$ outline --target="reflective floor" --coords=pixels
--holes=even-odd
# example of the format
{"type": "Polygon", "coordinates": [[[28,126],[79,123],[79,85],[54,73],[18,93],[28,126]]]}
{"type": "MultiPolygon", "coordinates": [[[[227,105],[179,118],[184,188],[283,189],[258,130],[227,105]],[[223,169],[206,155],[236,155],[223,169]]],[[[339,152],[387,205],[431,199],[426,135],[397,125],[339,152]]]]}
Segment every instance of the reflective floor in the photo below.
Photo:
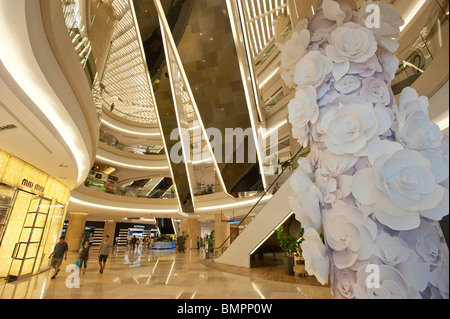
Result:
{"type": "Polygon", "coordinates": [[[293,283],[251,277],[252,270],[243,271],[244,275],[218,270],[208,266],[208,261],[204,262],[204,253],[200,250],[192,250],[183,252],[142,249],[132,252],[122,247],[114,248],[103,274],[99,273],[97,251],[93,248],[85,275],[72,272],[77,255],[71,252],[67,261],[63,260],[62,269],[55,279],[50,279],[53,274],[52,270],[10,283],[0,279],[0,298],[5,299],[250,299],[308,299],[331,298],[330,288],[316,285],[293,283]]]}

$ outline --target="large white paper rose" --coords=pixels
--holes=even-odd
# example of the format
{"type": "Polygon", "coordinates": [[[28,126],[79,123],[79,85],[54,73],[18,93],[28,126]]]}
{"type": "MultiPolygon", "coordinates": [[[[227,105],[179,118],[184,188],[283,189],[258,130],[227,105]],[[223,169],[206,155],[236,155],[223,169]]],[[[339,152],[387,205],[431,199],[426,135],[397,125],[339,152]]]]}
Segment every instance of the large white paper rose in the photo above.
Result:
{"type": "Polygon", "coordinates": [[[318,169],[321,175],[331,177],[337,177],[343,174],[353,167],[356,162],[358,158],[354,156],[346,154],[340,155],[335,154],[326,149],[320,152],[320,160],[319,164],[318,169]]]}
{"type": "Polygon", "coordinates": [[[361,169],[354,175],[352,185],[352,192],[355,198],[363,205],[370,206],[379,222],[395,230],[409,230],[418,227],[420,223],[420,215],[435,220],[439,220],[448,213],[448,190],[437,184],[436,179],[431,170],[431,163],[417,151],[409,150],[404,150],[400,144],[393,142],[383,141],[371,146],[368,156],[374,167],[361,169]]]}
{"type": "Polygon", "coordinates": [[[359,20],[361,25],[371,28],[375,35],[375,37],[380,46],[388,50],[393,53],[398,49],[399,43],[392,38],[398,38],[400,35],[400,27],[404,24],[404,20],[400,16],[397,10],[392,4],[388,4],[381,1],[365,1],[361,6],[359,12],[359,20]],[[379,8],[380,16],[379,27],[375,27],[376,23],[371,19],[369,17],[373,12],[367,8],[367,6],[375,4],[379,8]]]}
{"type": "Polygon", "coordinates": [[[407,243],[401,239],[397,237],[392,237],[387,234],[380,234],[376,239],[374,247],[374,254],[382,260],[384,264],[394,267],[396,265],[400,263],[406,262],[409,258],[409,248],[407,243]]]}
{"type": "Polygon", "coordinates": [[[355,299],[355,295],[356,273],[347,269],[346,269],[342,271],[339,271],[334,284],[335,297],[339,299],[342,298],[351,299],[355,299]]]}
{"type": "Polygon", "coordinates": [[[419,151],[425,151],[432,152],[437,149],[440,148],[443,135],[438,125],[429,120],[428,109],[428,99],[425,97],[419,97],[417,93],[414,89],[407,87],[401,93],[399,101],[399,111],[397,115],[397,140],[407,148],[419,151]]]}
{"type": "MultiPolygon", "coordinates": [[[[366,272],[366,268],[362,267],[357,273],[357,282],[355,286],[355,295],[357,299],[420,299],[420,295],[417,290],[409,286],[400,272],[394,268],[386,265],[381,265],[379,268],[379,287],[367,285],[366,281],[371,272],[366,272]]],[[[369,277],[369,282],[371,281],[369,277]]]]}
{"type": "Polygon", "coordinates": [[[295,97],[290,101],[288,105],[289,115],[289,122],[292,124],[294,131],[293,131],[300,144],[303,145],[307,144],[308,140],[309,126],[310,123],[314,124],[317,120],[319,115],[319,109],[317,103],[317,93],[313,86],[309,86],[305,88],[298,88],[296,92],[295,97]]]}
{"type": "Polygon", "coordinates": [[[384,53],[380,59],[381,64],[383,68],[383,70],[386,76],[387,81],[389,81],[389,86],[391,82],[391,81],[395,79],[395,76],[398,69],[399,63],[399,61],[397,57],[393,54],[389,53],[384,53]]]}
{"type": "Polygon", "coordinates": [[[335,64],[333,71],[333,74],[337,81],[349,71],[350,67],[350,62],[361,63],[365,62],[375,54],[377,50],[377,43],[372,31],[358,24],[352,22],[348,22],[331,33],[329,40],[329,44],[326,48],[326,54],[335,64]]]}
{"type": "Polygon", "coordinates": [[[321,122],[321,128],[327,135],[325,143],[329,150],[336,154],[351,154],[357,156],[363,156],[367,154],[367,148],[369,144],[379,139],[377,134],[379,127],[379,121],[372,107],[367,105],[350,103],[352,104],[343,105],[326,113],[321,122]]]}
{"type": "Polygon", "coordinates": [[[389,88],[386,84],[382,79],[378,78],[369,77],[369,78],[364,79],[362,84],[362,88],[360,92],[361,97],[375,105],[377,104],[381,104],[385,106],[389,106],[391,99],[391,94],[389,88]]]}
{"type": "Polygon", "coordinates": [[[297,85],[302,88],[308,86],[312,86],[317,89],[324,81],[327,75],[332,71],[333,67],[333,62],[328,57],[323,55],[318,51],[311,51],[303,57],[297,65],[295,69],[294,80],[297,85]]]}
{"type": "Polygon", "coordinates": [[[334,84],[334,88],[340,93],[343,94],[347,94],[351,93],[355,91],[361,87],[361,80],[356,76],[350,75],[346,75],[334,84]]]}
{"type": "Polygon", "coordinates": [[[311,164],[308,158],[305,158],[300,161],[302,162],[290,178],[290,184],[297,197],[289,197],[290,208],[294,211],[297,220],[302,224],[305,229],[311,227],[317,229],[321,228],[321,205],[323,201],[322,195],[317,187],[311,177],[312,173],[312,169],[311,164]]]}
{"type": "Polygon", "coordinates": [[[324,232],[328,245],[333,251],[332,260],[338,269],[342,269],[351,267],[357,262],[368,260],[372,257],[373,243],[377,231],[376,224],[369,218],[364,219],[363,216],[358,208],[341,203],[337,205],[333,205],[332,209],[324,210],[323,215],[323,222],[324,232]]]}
{"type": "Polygon", "coordinates": [[[307,52],[307,48],[310,41],[310,34],[308,30],[303,29],[298,32],[294,31],[291,38],[284,44],[276,44],[281,52],[281,63],[280,72],[281,76],[285,83],[288,87],[292,87],[295,83],[294,82],[294,73],[296,64],[300,61],[307,52]]]}
{"type": "Polygon", "coordinates": [[[284,69],[289,70],[293,69],[298,62],[302,59],[307,52],[307,47],[310,41],[310,34],[308,30],[302,30],[299,32],[293,32],[291,38],[284,44],[277,44],[281,51],[281,65],[284,69]]]}
{"type": "Polygon", "coordinates": [[[320,283],[324,285],[324,284],[328,283],[329,265],[329,258],[327,254],[327,249],[316,230],[312,228],[305,229],[305,231],[303,236],[304,240],[301,244],[302,251],[302,255],[305,260],[305,269],[309,275],[314,275],[320,283]]]}

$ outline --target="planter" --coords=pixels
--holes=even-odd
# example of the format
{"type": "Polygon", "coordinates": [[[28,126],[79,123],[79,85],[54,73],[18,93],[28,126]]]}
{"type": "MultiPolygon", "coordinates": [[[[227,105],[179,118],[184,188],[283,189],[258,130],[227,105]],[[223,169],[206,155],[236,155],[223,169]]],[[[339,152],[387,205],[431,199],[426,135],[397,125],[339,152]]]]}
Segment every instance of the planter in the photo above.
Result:
{"type": "Polygon", "coordinates": [[[283,261],[284,268],[286,276],[287,275],[294,276],[294,274],[295,274],[293,269],[295,265],[295,261],[294,256],[284,256],[283,261]]]}

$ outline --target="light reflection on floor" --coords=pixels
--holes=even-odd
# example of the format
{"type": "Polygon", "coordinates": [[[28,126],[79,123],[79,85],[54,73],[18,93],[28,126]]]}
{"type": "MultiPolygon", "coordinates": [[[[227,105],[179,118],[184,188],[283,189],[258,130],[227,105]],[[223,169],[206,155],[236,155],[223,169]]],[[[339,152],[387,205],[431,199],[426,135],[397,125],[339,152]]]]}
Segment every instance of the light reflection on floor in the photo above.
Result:
{"type": "Polygon", "coordinates": [[[100,275],[97,259],[97,251],[93,250],[88,265],[85,275],[81,275],[78,282],[76,275],[65,271],[67,266],[74,263],[76,259],[76,253],[70,253],[67,261],[63,261],[62,269],[55,279],[51,281],[52,271],[47,271],[35,276],[20,279],[10,284],[0,279],[0,298],[5,299],[171,299],[175,298],[182,299],[305,299],[331,298],[330,289],[325,287],[317,287],[265,280],[232,274],[212,269],[198,262],[200,258],[204,258],[204,253],[197,250],[192,250],[182,253],[172,250],[166,251],[141,249],[135,252],[126,251],[125,248],[115,248],[109,259],[104,273],[100,275]]]}

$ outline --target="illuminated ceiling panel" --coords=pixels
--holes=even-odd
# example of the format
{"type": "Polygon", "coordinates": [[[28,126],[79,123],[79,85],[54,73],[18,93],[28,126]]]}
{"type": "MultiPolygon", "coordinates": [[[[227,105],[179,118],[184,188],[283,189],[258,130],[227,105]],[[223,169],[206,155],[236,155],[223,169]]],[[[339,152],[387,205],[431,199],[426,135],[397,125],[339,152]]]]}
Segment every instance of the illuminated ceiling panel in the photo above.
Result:
{"type": "Polygon", "coordinates": [[[274,32],[273,23],[277,16],[281,14],[289,15],[288,9],[287,0],[240,0],[243,4],[245,15],[245,21],[248,27],[248,32],[250,33],[251,49],[253,58],[257,59],[273,42],[275,33],[274,32]]]}
{"type": "Polygon", "coordinates": [[[139,39],[140,36],[136,27],[136,23],[133,12],[131,8],[129,0],[113,0],[111,3],[116,15],[117,20],[115,26],[111,46],[102,81],[105,86],[103,95],[105,107],[109,109],[114,102],[114,113],[120,116],[136,122],[147,123],[157,123],[157,119],[154,102],[149,85],[149,81],[146,70],[139,39]]]}

